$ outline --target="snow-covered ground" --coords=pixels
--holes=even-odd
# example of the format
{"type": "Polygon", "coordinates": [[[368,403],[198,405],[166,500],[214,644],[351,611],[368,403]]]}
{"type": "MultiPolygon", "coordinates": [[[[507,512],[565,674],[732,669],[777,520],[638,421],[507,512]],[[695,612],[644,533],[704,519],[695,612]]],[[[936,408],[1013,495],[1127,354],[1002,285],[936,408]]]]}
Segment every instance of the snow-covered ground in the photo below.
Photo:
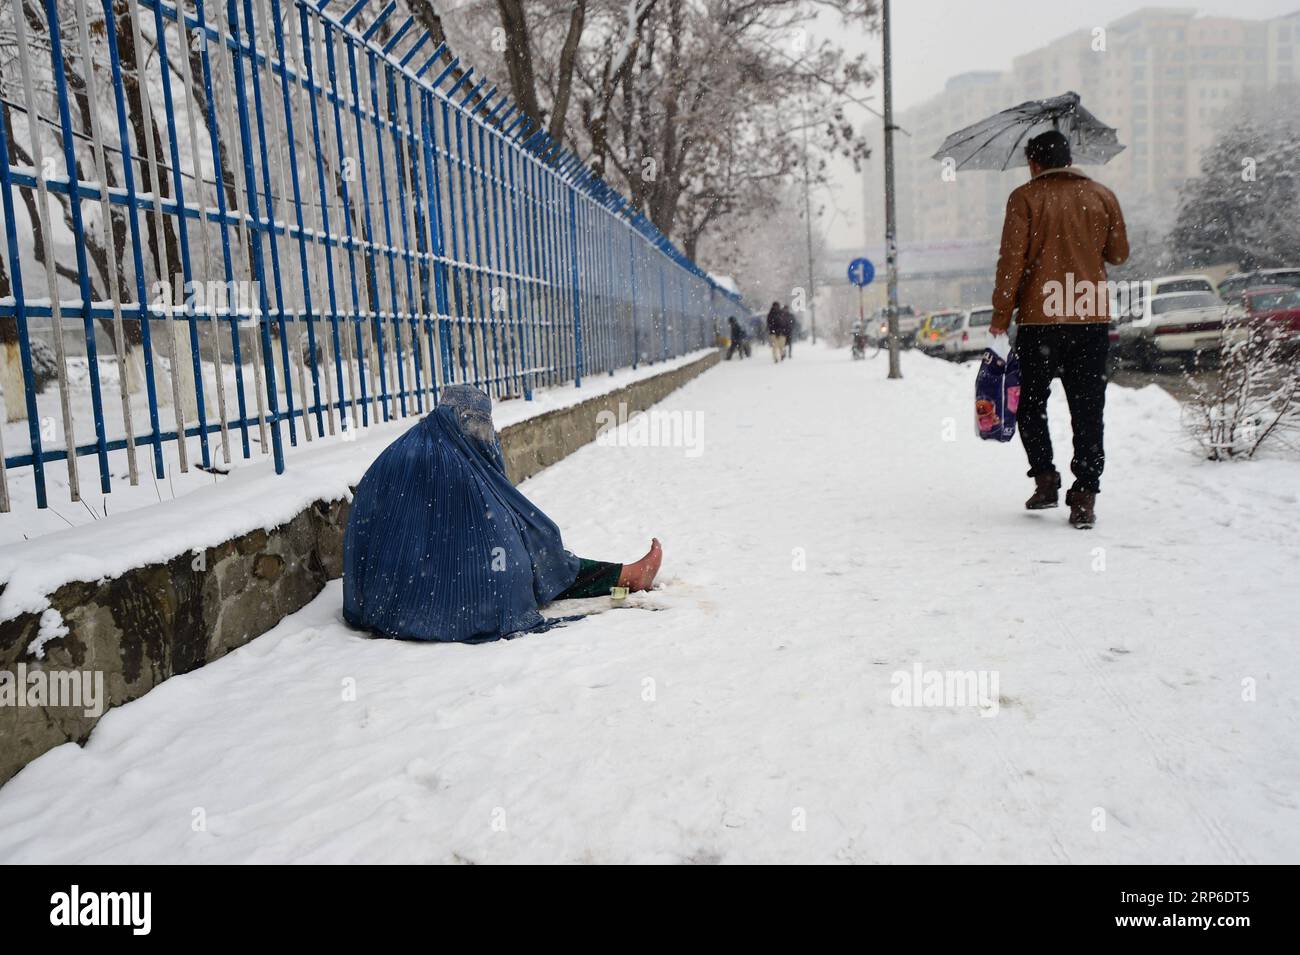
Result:
{"type": "MultiPolygon", "coordinates": [[[[1300,464],[1282,461],[1210,466],[1180,449],[1177,404],[1157,388],[1109,391],[1107,472],[1093,532],[1068,529],[1065,509],[1028,514],[1022,449],[978,443],[971,418],[973,370],[907,353],[901,383],[884,380],[884,363],[800,345],[792,362],[727,362],[672,395],[659,408],[691,414],[703,441],[694,448],[591,445],[523,486],[559,523],[572,550],[595,557],[633,559],[656,533],[667,549],[660,591],[544,634],[479,646],[406,644],[365,638],[341,624],[338,583],[267,636],[104,717],[84,749],[69,743],[41,757],[0,790],[0,860],[58,862],[847,861],[870,862],[1293,862],[1300,858],[1300,651],[1296,644],[1300,548],[1300,464]],[[972,671],[986,679],[984,705],[895,706],[914,672],[972,671]]],[[[1067,409],[1053,396],[1059,463],[1068,461],[1067,409]]]]}

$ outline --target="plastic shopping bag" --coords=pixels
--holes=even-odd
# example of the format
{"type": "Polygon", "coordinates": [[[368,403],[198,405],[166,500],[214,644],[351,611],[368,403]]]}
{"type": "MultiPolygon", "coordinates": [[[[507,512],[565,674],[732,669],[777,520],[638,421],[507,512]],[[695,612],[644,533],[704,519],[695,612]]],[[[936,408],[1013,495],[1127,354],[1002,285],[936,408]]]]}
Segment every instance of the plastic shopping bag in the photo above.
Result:
{"type": "Polygon", "coordinates": [[[991,344],[986,349],[977,374],[975,393],[975,413],[977,434],[982,440],[1011,441],[1015,435],[1016,419],[1020,394],[1020,372],[1017,358],[1010,350],[1006,334],[991,338],[991,344]]]}

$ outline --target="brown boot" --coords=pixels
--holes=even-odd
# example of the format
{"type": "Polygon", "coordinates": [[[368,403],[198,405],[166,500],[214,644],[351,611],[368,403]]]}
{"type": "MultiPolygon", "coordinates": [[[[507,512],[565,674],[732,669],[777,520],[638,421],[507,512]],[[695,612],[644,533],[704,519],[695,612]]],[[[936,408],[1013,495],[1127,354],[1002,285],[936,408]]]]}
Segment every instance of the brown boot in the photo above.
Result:
{"type": "Polygon", "coordinates": [[[1095,504],[1096,492],[1072,489],[1066,493],[1066,502],[1071,508],[1069,519],[1070,525],[1080,529],[1089,529],[1093,527],[1096,521],[1095,512],[1095,504]]]}
{"type": "Polygon", "coordinates": [[[1036,488],[1034,493],[1025,503],[1026,509],[1035,510],[1053,508],[1059,506],[1059,493],[1061,485],[1061,479],[1058,472],[1054,471],[1046,474],[1035,475],[1036,488]]]}

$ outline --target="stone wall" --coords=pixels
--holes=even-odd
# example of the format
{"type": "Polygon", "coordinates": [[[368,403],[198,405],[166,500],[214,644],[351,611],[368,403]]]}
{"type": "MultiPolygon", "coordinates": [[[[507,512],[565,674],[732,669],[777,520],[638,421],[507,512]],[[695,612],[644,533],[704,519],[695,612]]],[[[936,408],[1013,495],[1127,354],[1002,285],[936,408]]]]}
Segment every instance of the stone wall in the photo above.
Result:
{"type": "MultiPolygon", "coordinates": [[[[29,649],[41,630],[41,615],[28,613],[0,622],[0,785],[42,753],[71,739],[83,744],[102,713],[86,714],[87,707],[46,706],[20,674],[42,685],[63,677],[102,679],[102,710],[136,699],[171,676],[197,669],[264,633],[311,601],[342,569],[342,541],[350,507],[347,500],[318,501],[278,527],[254,531],[206,550],[182,553],[165,562],[141,567],[113,579],[67,583],[48,596],[50,607],[60,615],[67,633],[44,642],[41,659],[29,649]]],[[[598,412],[626,406],[628,414],[650,406],[719,361],[715,352],[692,363],[566,408],[549,412],[505,428],[501,434],[508,474],[516,484],[595,439],[598,412]]]]}

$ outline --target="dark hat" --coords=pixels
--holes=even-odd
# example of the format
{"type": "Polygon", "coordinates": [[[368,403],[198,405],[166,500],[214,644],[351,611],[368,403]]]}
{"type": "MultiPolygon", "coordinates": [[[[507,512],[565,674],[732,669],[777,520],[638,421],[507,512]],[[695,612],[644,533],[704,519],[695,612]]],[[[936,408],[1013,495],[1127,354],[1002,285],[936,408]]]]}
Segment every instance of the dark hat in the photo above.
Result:
{"type": "Polygon", "coordinates": [[[1060,168],[1071,165],[1071,152],[1069,140],[1064,134],[1056,130],[1049,130],[1029,140],[1025,148],[1026,158],[1044,168],[1060,168]]]}

